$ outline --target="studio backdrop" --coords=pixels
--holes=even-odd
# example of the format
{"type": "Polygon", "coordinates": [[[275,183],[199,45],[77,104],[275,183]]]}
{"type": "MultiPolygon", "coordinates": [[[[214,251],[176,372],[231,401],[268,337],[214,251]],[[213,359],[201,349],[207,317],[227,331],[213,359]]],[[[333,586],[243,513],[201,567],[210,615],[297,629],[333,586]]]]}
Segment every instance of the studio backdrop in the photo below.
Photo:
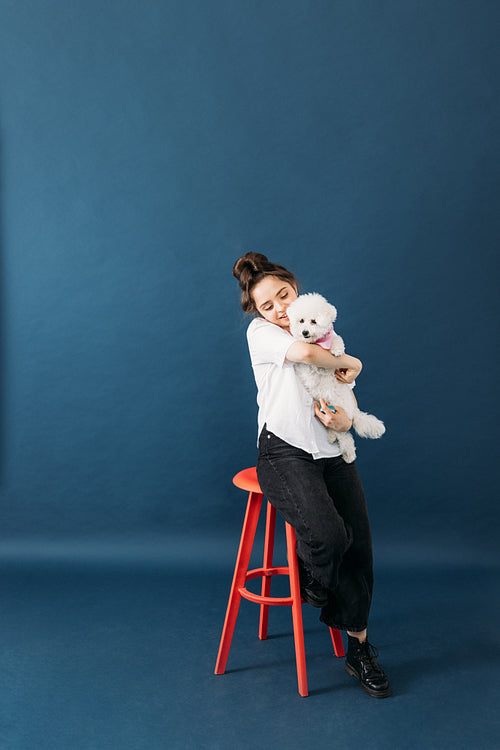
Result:
{"type": "Polygon", "coordinates": [[[234,473],[256,462],[256,393],[245,338],[247,324],[231,269],[239,254],[259,250],[297,274],[303,291],[321,292],[338,307],[337,331],[365,365],[356,387],[359,405],[384,419],[388,433],[379,441],[358,440],[358,459],[380,548],[389,554],[493,560],[498,519],[495,485],[497,440],[496,261],[498,234],[498,5],[491,2],[392,0],[383,3],[292,0],[269,2],[179,0],[3,2],[0,12],[1,467],[0,554],[64,544],[157,542],[157,549],[217,550],[219,539],[236,539],[244,500],[230,482],[234,473]]]}

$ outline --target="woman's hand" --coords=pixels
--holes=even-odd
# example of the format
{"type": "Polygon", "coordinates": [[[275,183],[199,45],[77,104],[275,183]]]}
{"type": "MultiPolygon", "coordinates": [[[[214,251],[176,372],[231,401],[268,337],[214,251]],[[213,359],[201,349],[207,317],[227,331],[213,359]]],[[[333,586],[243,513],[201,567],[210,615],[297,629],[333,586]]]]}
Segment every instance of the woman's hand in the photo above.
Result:
{"type": "Polygon", "coordinates": [[[337,381],[341,383],[345,383],[349,384],[353,383],[355,379],[360,372],[354,369],[349,369],[343,368],[341,369],[336,369],[334,373],[337,381]]]}
{"type": "Polygon", "coordinates": [[[335,413],[328,407],[323,399],[320,399],[321,409],[316,402],[314,404],[315,414],[325,427],[332,429],[339,432],[346,432],[352,427],[352,420],[348,418],[343,408],[339,406],[335,406],[335,413]],[[320,410],[322,409],[324,413],[320,410]]]}

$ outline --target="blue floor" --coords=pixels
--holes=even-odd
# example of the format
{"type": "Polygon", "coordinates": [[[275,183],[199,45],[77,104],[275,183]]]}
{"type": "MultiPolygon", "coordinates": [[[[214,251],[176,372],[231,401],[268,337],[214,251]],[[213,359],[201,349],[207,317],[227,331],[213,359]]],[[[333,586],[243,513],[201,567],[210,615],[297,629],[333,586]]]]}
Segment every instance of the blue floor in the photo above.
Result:
{"type": "Polygon", "coordinates": [[[271,611],[269,640],[262,642],[257,638],[258,608],[246,600],[242,604],[225,676],[214,676],[213,671],[231,577],[230,569],[178,572],[161,565],[39,563],[12,561],[1,564],[2,617],[0,750],[133,750],[247,748],[329,748],[491,750],[500,748],[499,704],[499,640],[496,625],[498,609],[492,606],[492,591],[499,591],[497,570],[463,567],[378,569],[369,635],[380,651],[380,661],[392,679],[393,695],[385,700],[370,699],[344,670],[343,659],[335,658],[327,629],[318,622],[317,611],[303,605],[310,697],[301,699],[297,692],[290,609],[277,607],[271,611]]]}

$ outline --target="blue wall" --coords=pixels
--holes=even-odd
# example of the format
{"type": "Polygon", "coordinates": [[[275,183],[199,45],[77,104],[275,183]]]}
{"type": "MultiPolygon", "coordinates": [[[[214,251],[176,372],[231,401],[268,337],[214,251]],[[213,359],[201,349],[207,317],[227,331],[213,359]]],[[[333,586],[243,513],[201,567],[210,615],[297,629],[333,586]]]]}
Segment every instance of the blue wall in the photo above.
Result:
{"type": "Polygon", "coordinates": [[[484,1],[382,2],[187,0],[109,3],[54,0],[38,3],[19,0],[3,4],[0,13],[1,88],[0,135],[2,306],[2,359],[0,535],[4,540],[120,537],[234,533],[241,520],[242,499],[229,482],[233,473],[255,461],[255,393],[232,264],[243,251],[259,250],[296,271],[305,290],[322,292],[339,307],[338,330],[366,366],[357,387],[359,405],[385,419],[389,433],[379,442],[358,440],[359,464],[369,497],[375,533],[395,549],[423,545],[491,554],[498,521],[496,490],[496,249],[498,226],[498,3],[484,1]]]}

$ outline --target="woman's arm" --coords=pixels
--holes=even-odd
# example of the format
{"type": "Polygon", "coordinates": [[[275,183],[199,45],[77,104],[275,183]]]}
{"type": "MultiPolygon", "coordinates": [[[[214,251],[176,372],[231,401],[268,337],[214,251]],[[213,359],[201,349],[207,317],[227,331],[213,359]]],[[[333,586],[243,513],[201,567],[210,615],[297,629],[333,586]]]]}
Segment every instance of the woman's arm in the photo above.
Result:
{"type": "Polygon", "coordinates": [[[338,370],[338,369],[347,370],[342,381],[351,383],[359,374],[362,368],[361,360],[346,354],[336,357],[320,346],[299,341],[294,341],[286,352],[286,359],[291,362],[300,362],[324,368],[338,370]]]}

